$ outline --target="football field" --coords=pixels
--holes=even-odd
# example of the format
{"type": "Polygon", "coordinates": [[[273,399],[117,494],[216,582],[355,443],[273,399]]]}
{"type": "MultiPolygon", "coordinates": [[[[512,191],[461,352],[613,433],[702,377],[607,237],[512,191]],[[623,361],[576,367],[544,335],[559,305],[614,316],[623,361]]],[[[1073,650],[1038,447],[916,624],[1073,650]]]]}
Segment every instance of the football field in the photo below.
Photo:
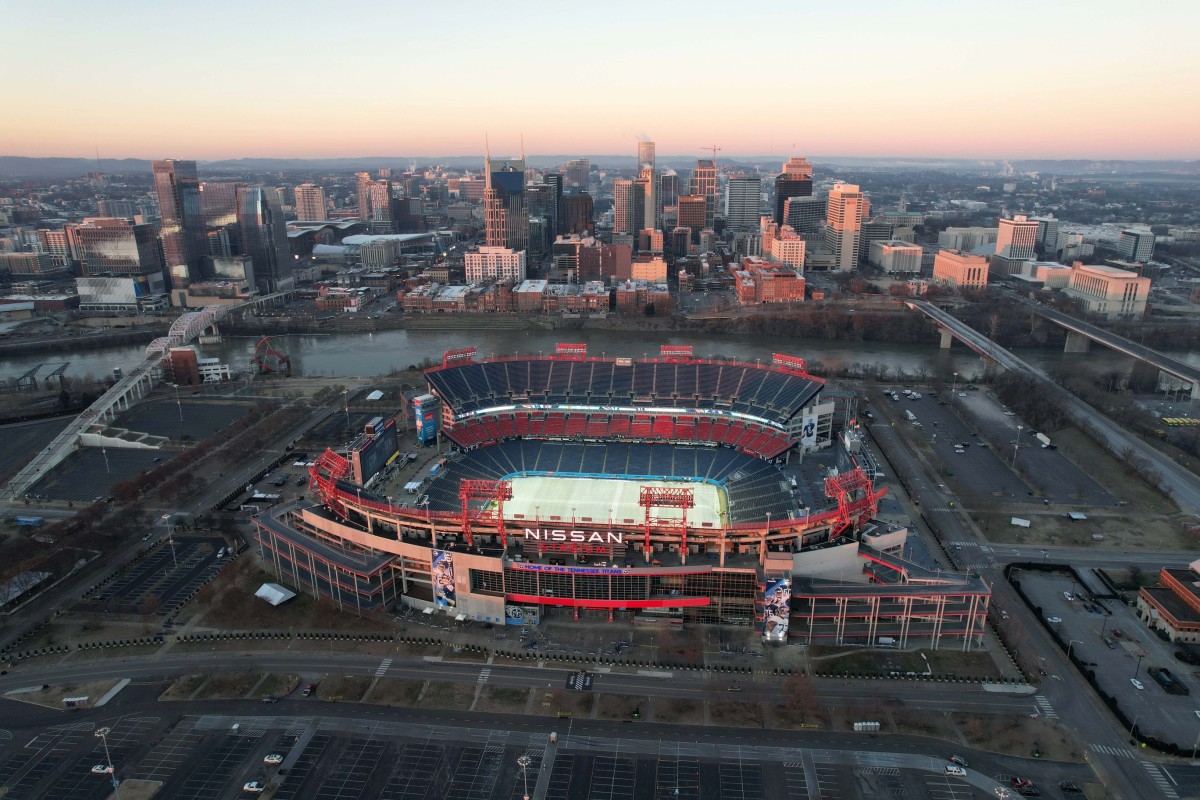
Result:
{"type": "MultiPolygon", "coordinates": [[[[685,481],[640,481],[634,480],[528,476],[512,478],[513,498],[505,502],[505,519],[526,522],[537,519],[543,522],[568,522],[573,518],[581,522],[611,522],[618,524],[642,523],[646,512],[638,504],[640,489],[644,486],[669,487],[684,487],[693,489],[695,506],[687,510],[688,525],[720,527],[726,519],[727,499],[723,490],[711,484],[685,481]]],[[[655,508],[654,516],[677,519],[683,511],[673,508],[655,508]]]]}

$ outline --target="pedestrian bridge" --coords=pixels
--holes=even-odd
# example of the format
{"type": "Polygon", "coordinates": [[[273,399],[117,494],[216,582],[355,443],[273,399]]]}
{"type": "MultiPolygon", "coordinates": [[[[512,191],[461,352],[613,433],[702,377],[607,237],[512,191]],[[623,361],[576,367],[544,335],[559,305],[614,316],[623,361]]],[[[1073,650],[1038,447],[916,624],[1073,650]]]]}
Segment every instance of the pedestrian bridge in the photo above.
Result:
{"type": "Polygon", "coordinates": [[[56,437],[10,480],[6,494],[15,498],[22,496],[37,482],[81,445],[84,432],[96,425],[106,425],[112,422],[120,412],[128,408],[152,389],[156,381],[161,379],[161,363],[170,348],[188,345],[205,330],[212,327],[221,319],[256,308],[284,301],[292,292],[276,292],[243,303],[219,306],[208,306],[198,311],[186,312],[173,323],[166,336],[155,339],[146,347],[146,360],[121,378],[90,406],[82,412],[56,437]]]}

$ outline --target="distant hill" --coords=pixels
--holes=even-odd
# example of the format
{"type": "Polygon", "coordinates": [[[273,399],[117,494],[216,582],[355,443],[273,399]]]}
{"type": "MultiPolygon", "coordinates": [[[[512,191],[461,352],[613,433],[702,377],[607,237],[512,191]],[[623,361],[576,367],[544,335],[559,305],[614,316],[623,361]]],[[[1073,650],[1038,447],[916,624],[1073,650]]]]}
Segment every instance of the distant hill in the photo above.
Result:
{"type": "MultiPolygon", "coordinates": [[[[459,169],[481,169],[484,157],[480,154],[472,156],[409,156],[300,159],[296,158],[247,158],[197,162],[202,177],[224,174],[373,171],[385,167],[404,170],[411,161],[421,165],[439,164],[459,169]]],[[[1200,176],[1200,160],[1127,160],[1013,159],[1008,162],[1018,172],[1036,171],[1049,174],[1106,177],[1151,175],[1200,176]]],[[[109,175],[151,172],[151,160],[145,159],[36,158],[0,155],[0,180],[51,180],[77,178],[97,169],[109,175]]],[[[809,156],[817,167],[843,167],[884,170],[943,170],[985,172],[997,170],[1004,162],[993,159],[827,156],[809,156]]],[[[572,159],[585,158],[600,168],[633,168],[636,156],[631,153],[595,155],[530,155],[527,160],[529,165],[543,169],[558,166],[572,159]]],[[[719,158],[720,163],[776,168],[787,159],[785,155],[735,155],[719,158]]],[[[682,173],[693,166],[698,156],[658,155],[657,162],[660,168],[672,167],[682,173]]]]}

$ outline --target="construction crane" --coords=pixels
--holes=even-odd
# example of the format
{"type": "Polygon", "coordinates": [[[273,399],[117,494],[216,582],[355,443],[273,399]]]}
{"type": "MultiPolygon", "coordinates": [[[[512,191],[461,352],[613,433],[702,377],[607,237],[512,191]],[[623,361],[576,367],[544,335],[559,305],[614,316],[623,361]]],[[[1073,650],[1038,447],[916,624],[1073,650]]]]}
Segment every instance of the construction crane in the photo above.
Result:
{"type": "Polygon", "coordinates": [[[712,153],[712,158],[715,163],[715,161],[717,156],[716,153],[723,149],[715,145],[710,146],[703,146],[698,149],[709,151],[713,152],[712,153]]]}

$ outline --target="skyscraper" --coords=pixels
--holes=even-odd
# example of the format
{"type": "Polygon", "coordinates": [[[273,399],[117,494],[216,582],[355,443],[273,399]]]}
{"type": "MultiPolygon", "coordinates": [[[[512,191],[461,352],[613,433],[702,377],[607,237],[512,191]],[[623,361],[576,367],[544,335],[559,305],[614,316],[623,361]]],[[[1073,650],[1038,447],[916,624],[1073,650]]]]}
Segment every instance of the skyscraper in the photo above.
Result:
{"type": "Polygon", "coordinates": [[[594,216],[594,204],[592,196],[585,192],[566,195],[563,199],[563,214],[562,223],[563,233],[569,234],[592,235],[595,229],[594,216]]]}
{"type": "Polygon", "coordinates": [[[852,271],[857,268],[861,238],[861,229],[865,213],[866,203],[865,198],[858,185],[838,184],[830,190],[827,201],[827,211],[825,235],[825,243],[834,253],[835,258],[834,269],[838,271],[852,271]]]}
{"type": "Polygon", "coordinates": [[[575,159],[567,162],[563,168],[567,186],[575,187],[582,191],[587,191],[589,183],[590,164],[588,159],[575,159]]]}
{"type": "Polygon", "coordinates": [[[149,224],[136,224],[124,218],[85,218],[82,223],[66,225],[65,231],[74,260],[79,262],[82,276],[161,274],[163,266],[156,237],[155,225],[149,224]]]}
{"type": "Polygon", "coordinates": [[[782,223],[791,226],[795,232],[810,241],[816,241],[819,233],[821,224],[826,218],[826,198],[810,196],[795,196],[786,199],[784,205],[784,217],[782,223]]]}
{"type": "Polygon", "coordinates": [[[553,215],[551,221],[551,239],[561,231],[563,211],[562,204],[564,181],[564,177],[561,173],[549,172],[543,176],[543,182],[551,188],[552,211],[553,215]]]}
{"type": "Polygon", "coordinates": [[[691,174],[690,189],[691,195],[704,197],[706,202],[706,215],[704,228],[713,228],[717,203],[717,184],[716,169],[714,161],[709,159],[698,159],[696,167],[691,174]]]}
{"type": "Polygon", "coordinates": [[[371,233],[392,233],[392,183],[389,178],[371,179],[369,173],[357,173],[357,189],[359,218],[368,222],[371,233]]]}
{"type": "Polygon", "coordinates": [[[758,175],[733,177],[729,179],[727,190],[726,215],[729,229],[734,232],[750,232],[758,229],[760,216],[761,179],[758,175]]]}
{"type": "Polygon", "coordinates": [[[213,182],[207,181],[199,184],[202,211],[206,228],[218,228],[237,223],[236,195],[237,189],[245,184],[233,182],[213,182]]]}
{"type": "Polygon", "coordinates": [[[691,230],[693,244],[698,243],[699,239],[699,234],[705,227],[705,220],[707,212],[706,198],[699,195],[685,195],[678,198],[678,226],[687,228],[691,230]]]}
{"type": "Polygon", "coordinates": [[[668,169],[661,173],[659,177],[659,193],[661,198],[658,202],[660,208],[674,206],[678,205],[679,189],[679,178],[677,173],[673,169],[668,169]]]}
{"type": "Polygon", "coordinates": [[[1035,255],[1039,224],[1023,215],[1016,215],[1011,219],[1000,219],[995,254],[1014,259],[1033,259],[1035,255]]]}
{"type": "Polygon", "coordinates": [[[258,290],[265,293],[288,290],[294,287],[293,262],[287,237],[285,220],[277,194],[261,187],[243,187],[237,191],[237,211],[245,254],[251,258],[258,290]]]}
{"type": "Polygon", "coordinates": [[[652,141],[638,141],[638,168],[650,167],[651,171],[655,169],[655,143],[652,141]]]}
{"type": "Polygon", "coordinates": [[[776,199],[775,204],[775,221],[781,225],[785,223],[785,200],[794,197],[807,197],[812,195],[812,166],[805,158],[792,156],[787,162],[782,165],[782,172],[775,180],[776,199]]]}
{"type": "Polygon", "coordinates": [[[152,161],[153,176],[160,210],[160,238],[162,243],[164,260],[173,287],[182,288],[203,277],[203,260],[208,250],[205,225],[201,201],[196,162],[168,159],[152,161]]]}
{"type": "Polygon", "coordinates": [[[493,163],[488,153],[485,157],[485,168],[486,184],[484,196],[485,224],[485,245],[496,247],[506,247],[516,250],[526,250],[528,245],[529,219],[524,188],[524,159],[510,159],[501,163],[498,169],[493,163]]]}
{"type": "Polygon", "coordinates": [[[296,187],[295,192],[296,200],[295,204],[297,219],[301,221],[319,221],[327,219],[326,196],[323,188],[311,183],[305,183],[296,187]]]}
{"type": "Polygon", "coordinates": [[[1145,263],[1152,259],[1155,242],[1155,234],[1148,230],[1126,229],[1121,232],[1118,243],[1118,248],[1123,260],[1128,262],[1145,263]]]}
{"type": "Polygon", "coordinates": [[[634,189],[634,181],[617,179],[612,182],[612,233],[617,236],[635,233],[641,228],[637,220],[637,200],[634,189]]]}

